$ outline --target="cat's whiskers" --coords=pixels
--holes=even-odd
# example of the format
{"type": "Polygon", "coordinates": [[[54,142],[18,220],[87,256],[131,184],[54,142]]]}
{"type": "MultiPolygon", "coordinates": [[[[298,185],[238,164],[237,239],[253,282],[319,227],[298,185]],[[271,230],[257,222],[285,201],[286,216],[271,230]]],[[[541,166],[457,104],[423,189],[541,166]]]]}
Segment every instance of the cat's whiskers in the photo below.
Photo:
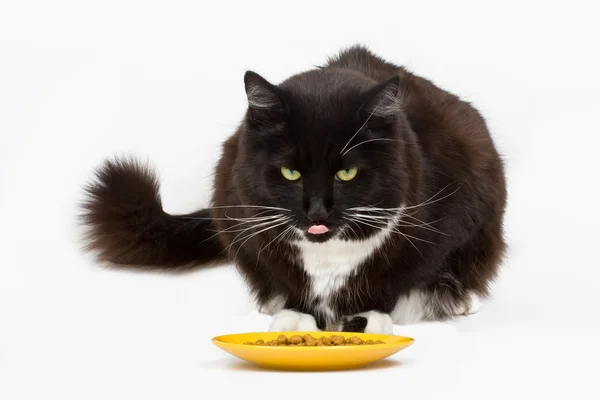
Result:
{"type": "MultiPolygon", "coordinates": [[[[462,188],[462,184],[460,186],[450,193],[440,198],[433,200],[429,200],[416,205],[410,206],[405,207],[405,209],[412,209],[417,208],[431,204],[438,202],[447,198],[451,196],[456,193],[456,192],[462,188]]],[[[434,194],[434,196],[432,198],[436,196],[434,194]]]]}
{"type": "MultiPolygon", "coordinates": [[[[353,234],[357,241],[358,240],[361,238],[359,236],[354,229],[355,228],[353,228],[349,225],[347,225],[347,228],[351,230],[353,234]]],[[[355,224],[357,224],[357,223],[353,221],[349,221],[352,222],[355,224]]]]}
{"type": "Polygon", "coordinates": [[[389,217],[393,216],[393,214],[389,216],[375,216],[366,214],[354,213],[349,215],[360,217],[370,218],[374,219],[378,219],[387,220],[385,221],[392,219],[389,217]]]}
{"type": "Polygon", "coordinates": [[[278,215],[273,218],[266,221],[255,221],[245,222],[239,223],[227,228],[220,231],[219,232],[219,233],[230,232],[230,233],[237,232],[242,232],[258,227],[266,225],[272,222],[277,222],[277,220],[287,217],[283,215],[278,215]],[[241,225],[245,225],[252,224],[252,223],[256,223],[255,224],[246,228],[240,229],[234,229],[237,227],[241,225]]]}
{"type": "MultiPolygon", "coordinates": [[[[448,236],[452,235],[447,234],[432,226],[431,224],[442,220],[445,218],[441,218],[430,223],[424,222],[408,214],[402,214],[399,221],[393,225],[399,227],[416,228],[420,228],[440,234],[448,236]],[[414,219],[420,222],[419,224],[414,223],[401,219],[405,217],[409,217],[414,219]]],[[[374,223],[389,222],[397,214],[393,214],[386,216],[376,216],[366,214],[344,213],[351,217],[357,217],[365,220],[369,220],[374,223]]]]}
{"type": "Polygon", "coordinates": [[[250,227],[244,229],[233,238],[232,243],[227,247],[230,247],[237,242],[240,240],[243,240],[246,236],[244,236],[240,239],[238,241],[238,238],[244,234],[246,232],[258,227],[267,226],[281,222],[291,218],[290,217],[284,216],[280,216],[279,218],[258,224],[259,225],[255,225],[249,226],[250,227]]]}
{"type": "Polygon", "coordinates": [[[222,234],[227,233],[242,232],[257,226],[263,225],[272,221],[273,220],[284,217],[284,214],[274,215],[264,219],[254,220],[250,220],[242,222],[236,224],[221,230],[216,231],[211,229],[211,232],[215,232],[215,234],[205,239],[200,243],[202,243],[222,234]],[[254,223],[258,223],[261,225],[253,225],[248,228],[240,229],[234,229],[243,225],[253,224],[254,223]]]}
{"type": "Polygon", "coordinates": [[[257,257],[261,255],[259,254],[264,250],[265,250],[274,242],[279,238],[285,234],[291,229],[293,229],[293,226],[290,226],[285,229],[278,235],[265,246],[260,249],[257,257]]]}
{"type": "Polygon", "coordinates": [[[351,142],[360,132],[366,125],[371,118],[381,105],[384,102],[385,98],[383,98],[372,111],[369,115],[365,121],[350,139],[345,145],[340,152],[340,154],[344,153],[345,155],[344,151],[346,148],[351,142]]]}
{"type": "Polygon", "coordinates": [[[343,218],[347,220],[353,221],[359,224],[363,224],[379,230],[388,229],[390,232],[398,234],[404,237],[415,249],[419,254],[423,257],[422,253],[416,245],[412,242],[411,238],[419,241],[435,245],[435,243],[428,241],[424,239],[409,235],[394,228],[394,226],[389,227],[389,222],[383,222],[379,220],[371,220],[361,217],[357,217],[346,214],[343,218]]]}
{"type": "Polygon", "coordinates": [[[288,209],[279,207],[268,206],[254,205],[231,205],[227,206],[214,206],[206,207],[204,208],[211,209],[221,209],[226,208],[224,209],[235,208],[256,208],[272,210],[286,211],[290,212],[292,210],[288,209]]]}
{"type": "Polygon", "coordinates": [[[263,215],[273,211],[286,212],[291,212],[291,210],[284,208],[267,206],[251,205],[233,205],[229,206],[221,206],[207,207],[207,209],[225,209],[224,217],[204,217],[182,216],[184,218],[192,220],[205,220],[226,221],[249,222],[265,221],[274,217],[273,215],[269,215],[263,216],[263,215]],[[232,217],[228,215],[229,209],[239,209],[242,208],[263,210],[249,217],[232,217]]]}
{"type": "Polygon", "coordinates": [[[289,227],[291,228],[287,234],[278,241],[281,242],[284,240],[288,241],[288,242],[294,238],[296,236],[297,238],[297,234],[295,228],[297,228],[298,227],[294,224],[293,224],[289,227]]]}
{"type": "MultiPolygon", "coordinates": [[[[415,228],[419,228],[448,236],[452,236],[437,229],[430,225],[443,219],[444,218],[428,223],[423,221],[413,216],[421,207],[438,202],[456,193],[462,186],[460,186],[450,193],[438,198],[437,197],[452,184],[448,184],[428,199],[416,205],[399,207],[385,208],[368,206],[354,207],[348,209],[350,212],[344,212],[348,217],[366,225],[376,228],[381,229],[385,228],[389,220],[400,212],[401,218],[395,226],[400,227],[415,228]],[[419,224],[410,222],[405,218],[410,218],[421,223],[419,224]],[[412,210],[412,213],[407,211],[412,210]]],[[[433,244],[432,242],[392,229],[393,232],[401,234],[418,250],[409,238],[433,244]]]]}
{"type": "Polygon", "coordinates": [[[293,232],[294,225],[292,224],[286,228],[278,235],[265,246],[262,246],[258,252],[256,264],[258,264],[260,257],[261,252],[265,250],[274,242],[276,242],[276,246],[286,237],[291,233],[289,232],[293,232]]]}
{"type": "MultiPolygon", "coordinates": [[[[248,218],[257,218],[265,216],[266,213],[267,214],[277,211],[279,210],[274,210],[266,209],[268,210],[264,210],[252,215],[252,216],[248,218]]],[[[230,210],[228,208],[223,215],[227,218],[236,218],[238,217],[233,217],[229,215],[230,210]]],[[[267,215],[266,216],[270,216],[271,215],[267,215]]],[[[247,217],[243,217],[241,218],[245,218],[247,217]]]]}
{"type": "Polygon", "coordinates": [[[362,217],[353,217],[356,221],[364,223],[380,224],[379,226],[375,226],[371,225],[372,226],[379,229],[388,229],[392,232],[400,234],[414,239],[423,242],[431,244],[436,244],[430,241],[407,234],[394,228],[399,224],[395,224],[390,227],[388,226],[388,222],[383,222],[379,220],[372,220],[362,217]]]}
{"type": "Polygon", "coordinates": [[[454,194],[461,189],[462,185],[461,185],[450,193],[442,197],[434,199],[451,185],[450,183],[428,199],[418,204],[410,206],[395,207],[389,208],[385,208],[365,206],[356,207],[348,208],[349,211],[357,211],[362,212],[366,211],[373,212],[380,212],[384,213],[386,212],[393,213],[399,211],[404,211],[413,209],[417,209],[421,207],[435,203],[447,198],[454,194]]]}
{"type": "Polygon", "coordinates": [[[432,226],[432,224],[439,222],[445,219],[447,217],[443,217],[428,223],[428,222],[421,221],[421,220],[411,215],[407,214],[404,216],[415,220],[419,222],[419,224],[414,224],[408,221],[404,220],[401,221],[407,224],[406,226],[417,227],[421,227],[424,229],[444,235],[449,236],[453,236],[451,235],[441,231],[438,229],[432,226]]]}
{"type": "Polygon", "coordinates": [[[403,209],[403,207],[391,208],[384,208],[368,207],[365,206],[361,207],[356,207],[348,208],[349,211],[356,211],[360,212],[364,211],[375,212],[379,212],[383,213],[386,212],[390,214],[394,214],[398,211],[404,210],[403,209]]]}
{"type": "MultiPolygon", "coordinates": [[[[401,219],[397,225],[400,226],[421,227],[425,228],[426,227],[438,233],[445,234],[431,225],[445,219],[445,217],[436,220],[428,223],[421,220],[415,217],[411,214],[402,212],[400,215],[401,219]],[[409,218],[415,220],[420,223],[415,223],[407,221],[402,218],[409,218]]],[[[361,217],[369,219],[378,220],[390,220],[397,215],[399,210],[392,211],[384,210],[372,210],[365,207],[362,212],[354,213],[350,213],[344,212],[347,214],[353,216],[361,217]],[[376,215],[370,214],[364,214],[371,212],[376,215]]],[[[404,210],[401,207],[400,210],[404,210]]]]}
{"type": "Polygon", "coordinates": [[[401,142],[401,141],[397,139],[385,138],[376,138],[372,139],[366,140],[355,145],[350,148],[341,154],[342,157],[348,153],[348,152],[361,145],[366,143],[378,141],[392,141],[401,142]]]}
{"type": "Polygon", "coordinates": [[[257,225],[253,225],[249,227],[244,229],[234,237],[230,244],[221,251],[223,252],[227,251],[227,257],[229,257],[231,249],[232,248],[234,244],[241,240],[243,240],[252,234],[252,229],[261,227],[267,225],[275,224],[284,220],[285,218],[283,217],[279,217],[281,218],[275,220],[266,222],[267,223],[263,223],[259,226],[257,225]],[[243,236],[245,232],[247,232],[249,231],[251,232],[247,235],[243,236]],[[241,235],[242,237],[238,241],[238,239],[241,235]]]}
{"type": "MultiPolygon", "coordinates": [[[[228,206],[217,206],[207,207],[208,209],[225,210],[224,217],[185,217],[194,220],[233,221],[238,223],[218,231],[206,240],[209,240],[224,233],[237,233],[231,243],[221,252],[227,252],[229,257],[231,248],[237,243],[242,242],[235,254],[234,259],[241,248],[247,241],[258,234],[285,224],[292,220],[291,216],[281,213],[282,211],[291,213],[290,209],[278,207],[255,205],[232,205],[228,206]],[[232,209],[257,209],[258,213],[249,217],[237,217],[229,216],[228,213],[232,209]],[[279,214],[269,215],[263,215],[277,211],[279,211],[279,214]],[[263,228],[258,231],[253,231],[258,228],[263,228]]],[[[288,229],[284,230],[287,234],[288,229]]]]}
{"type": "Polygon", "coordinates": [[[186,219],[195,220],[208,220],[221,221],[254,222],[258,222],[268,220],[273,218],[275,216],[267,216],[263,217],[223,217],[225,218],[217,217],[185,217],[186,219]]]}
{"type": "Polygon", "coordinates": [[[279,223],[267,227],[256,232],[250,234],[240,239],[232,241],[232,243],[226,248],[230,249],[236,243],[244,240],[237,250],[233,258],[235,260],[240,250],[244,245],[246,243],[251,239],[257,235],[261,233],[289,223],[293,219],[290,217],[286,217],[282,222],[278,221],[279,223]]]}
{"type": "Polygon", "coordinates": [[[289,227],[284,230],[283,235],[282,235],[277,238],[276,239],[276,246],[286,239],[286,238],[293,229],[293,225],[290,225],[289,227]]]}

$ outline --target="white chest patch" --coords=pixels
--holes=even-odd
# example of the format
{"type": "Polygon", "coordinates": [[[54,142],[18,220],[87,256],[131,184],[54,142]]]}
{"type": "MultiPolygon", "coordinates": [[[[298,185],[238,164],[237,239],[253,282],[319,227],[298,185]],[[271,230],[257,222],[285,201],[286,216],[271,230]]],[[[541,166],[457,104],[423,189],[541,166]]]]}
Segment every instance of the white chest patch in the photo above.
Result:
{"type": "Polygon", "coordinates": [[[332,239],[324,243],[315,243],[304,240],[292,242],[299,248],[301,261],[304,269],[311,278],[309,297],[313,299],[317,297],[322,300],[319,304],[319,311],[325,315],[330,320],[334,318],[334,314],[330,304],[332,297],[345,283],[348,278],[357,272],[360,265],[373,255],[376,250],[382,246],[391,233],[391,228],[398,220],[394,217],[387,227],[379,231],[368,239],[360,241],[332,239]]]}

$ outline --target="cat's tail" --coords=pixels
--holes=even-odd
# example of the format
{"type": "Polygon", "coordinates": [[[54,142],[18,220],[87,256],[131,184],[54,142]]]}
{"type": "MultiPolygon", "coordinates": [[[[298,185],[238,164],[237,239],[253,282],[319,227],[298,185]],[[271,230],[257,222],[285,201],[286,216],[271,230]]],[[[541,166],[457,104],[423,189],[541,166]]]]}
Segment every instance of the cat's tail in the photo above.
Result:
{"type": "Polygon", "coordinates": [[[164,212],[161,204],[158,179],[150,167],[132,159],[122,160],[115,159],[106,161],[95,173],[95,179],[85,187],[85,199],[81,205],[81,222],[86,231],[84,238],[86,242],[85,249],[95,253],[99,261],[123,266],[166,269],[197,266],[226,261],[222,246],[215,232],[208,210],[202,210],[186,215],[171,215],[164,212]]]}

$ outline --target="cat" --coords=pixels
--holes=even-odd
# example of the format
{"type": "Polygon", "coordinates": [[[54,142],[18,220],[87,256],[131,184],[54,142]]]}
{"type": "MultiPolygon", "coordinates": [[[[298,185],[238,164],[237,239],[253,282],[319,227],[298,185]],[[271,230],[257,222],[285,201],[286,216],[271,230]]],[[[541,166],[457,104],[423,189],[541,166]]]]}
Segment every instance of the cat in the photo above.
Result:
{"type": "Polygon", "coordinates": [[[504,163],[479,112],[468,103],[358,44],[339,51],[321,66],[292,76],[276,86],[251,70],[244,74],[248,109],[236,132],[225,141],[216,169],[211,206],[187,215],[170,215],[163,211],[155,171],[134,158],[107,158],[86,186],[81,217],[86,230],[86,250],[95,253],[98,261],[129,267],[173,269],[234,262],[250,289],[260,311],[272,316],[269,331],[330,331],[392,333],[393,325],[448,320],[477,312],[482,299],[490,297],[490,284],[496,279],[506,250],[503,229],[506,198],[504,163]]]}

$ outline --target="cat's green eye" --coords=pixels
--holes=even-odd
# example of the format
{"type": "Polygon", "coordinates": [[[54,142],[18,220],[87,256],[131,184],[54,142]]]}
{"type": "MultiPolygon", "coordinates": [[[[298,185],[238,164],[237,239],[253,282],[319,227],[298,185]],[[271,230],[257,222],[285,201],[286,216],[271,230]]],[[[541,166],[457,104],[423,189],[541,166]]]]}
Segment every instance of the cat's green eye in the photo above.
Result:
{"type": "Polygon", "coordinates": [[[296,180],[300,179],[301,175],[300,172],[289,168],[283,167],[281,167],[280,170],[285,179],[292,181],[296,181],[296,180]]]}
{"type": "Polygon", "coordinates": [[[336,175],[339,180],[346,182],[351,180],[355,178],[357,174],[358,170],[356,167],[355,167],[348,169],[344,169],[337,172],[336,175]]]}

